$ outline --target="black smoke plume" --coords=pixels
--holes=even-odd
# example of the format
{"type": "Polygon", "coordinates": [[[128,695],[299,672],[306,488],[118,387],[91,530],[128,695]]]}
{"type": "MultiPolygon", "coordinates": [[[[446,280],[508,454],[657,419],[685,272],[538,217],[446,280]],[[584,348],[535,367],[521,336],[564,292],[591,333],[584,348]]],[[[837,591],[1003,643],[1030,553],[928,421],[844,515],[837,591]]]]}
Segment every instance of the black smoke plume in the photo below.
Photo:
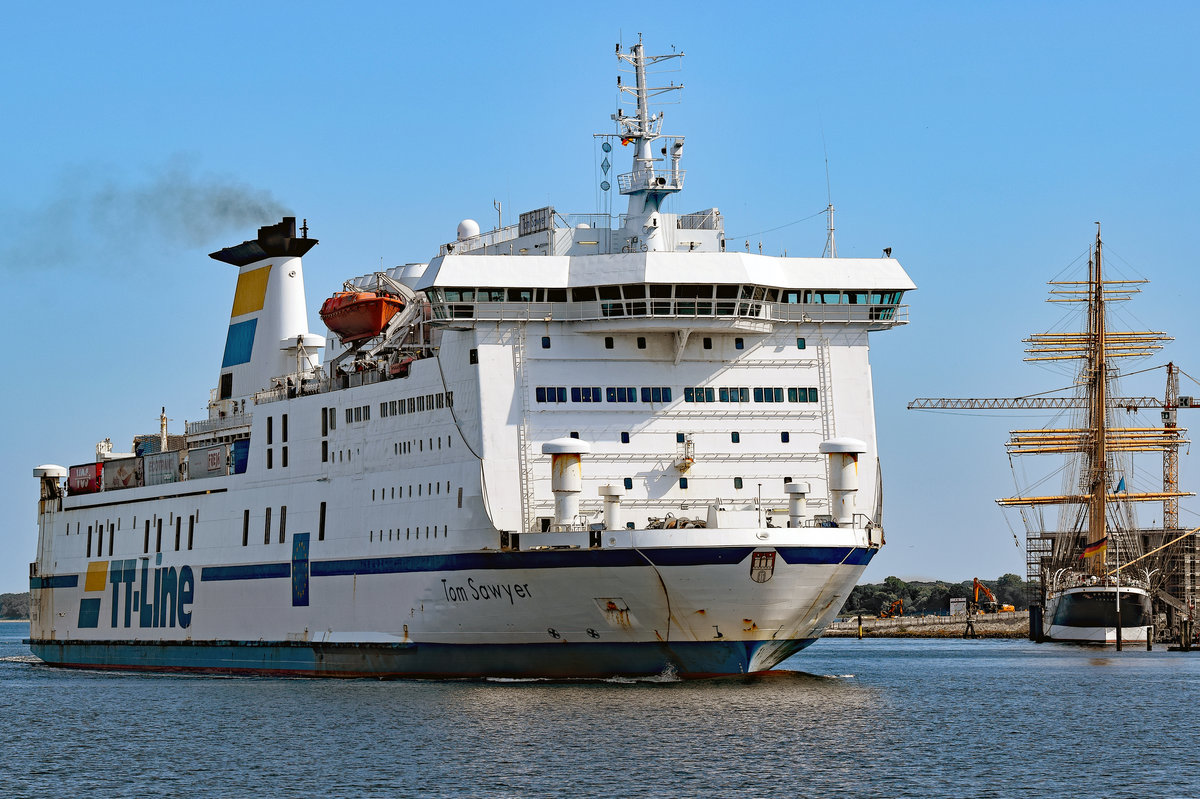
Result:
{"type": "Polygon", "coordinates": [[[0,214],[10,220],[0,237],[0,264],[5,271],[87,265],[92,268],[121,268],[152,253],[175,260],[187,257],[192,249],[206,251],[253,238],[259,226],[277,222],[288,212],[285,206],[268,192],[235,180],[201,174],[179,158],[138,179],[119,179],[98,168],[74,168],[60,178],[47,199],[33,208],[9,210],[0,214]]]}

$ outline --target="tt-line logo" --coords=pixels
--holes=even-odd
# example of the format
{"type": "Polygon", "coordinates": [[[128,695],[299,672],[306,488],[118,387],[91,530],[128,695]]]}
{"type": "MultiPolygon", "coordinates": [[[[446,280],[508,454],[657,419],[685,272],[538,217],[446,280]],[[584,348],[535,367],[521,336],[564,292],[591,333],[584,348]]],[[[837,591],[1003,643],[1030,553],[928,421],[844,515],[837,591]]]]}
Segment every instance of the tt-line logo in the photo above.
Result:
{"type": "Polygon", "coordinates": [[[192,613],[191,608],[194,598],[195,580],[192,568],[187,565],[162,568],[161,552],[152,568],[148,558],[136,559],[93,562],[89,564],[85,582],[85,594],[80,603],[79,628],[98,628],[101,597],[85,595],[102,591],[111,585],[111,628],[143,628],[190,627],[192,613]]]}

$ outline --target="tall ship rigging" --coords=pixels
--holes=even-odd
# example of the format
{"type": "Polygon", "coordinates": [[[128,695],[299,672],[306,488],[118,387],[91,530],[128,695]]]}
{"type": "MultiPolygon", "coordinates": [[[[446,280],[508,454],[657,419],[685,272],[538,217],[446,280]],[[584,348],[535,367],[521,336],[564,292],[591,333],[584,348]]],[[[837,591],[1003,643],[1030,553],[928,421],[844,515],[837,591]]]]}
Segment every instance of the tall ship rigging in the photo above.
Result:
{"type": "Polygon", "coordinates": [[[32,650],[47,663],[75,667],[350,676],[704,676],[769,670],[818,638],[885,539],[867,335],[907,323],[903,295],[916,287],[894,259],[775,257],[726,250],[723,216],[716,207],[680,214],[667,209],[684,184],[683,137],[665,135],[648,99],[676,87],[650,87],[647,69],[682,55],[646,56],[640,42],[616,55],[635,77],[620,88],[635,104],[599,142],[632,148],[632,171],[615,176],[627,213],[566,215],[549,206],[520,214],[518,224],[485,231],[468,219],[431,260],[350,278],[321,308],[328,336],[308,332],[302,260],[318,242],[290,216],[211,256],[238,271],[228,331],[206,417],[169,436],[164,412],[159,435],[139,436],[125,455],[103,443],[92,460],[66,468],[47,463],[33,470],[40,484],[38,553],[30,568],[32,650]]]}
{"type": "Polygon", "coordinates": [[[1065,422],[1043,428],[1013,430],[1006,449],[1020,485],[1026,456],[1053,456],[1062,465],[1033,486],[1019,487],[1020,495],[996,501],[1003,507],[1018,508],[1026,531],[1027,578],[1031,593],[1031,636],[1053,640],[1106,644],[1144,640],[1155,631],[1189,629],[1197,596],[1195,532],[1179,529],[1179,499],[1192,494],[1179,491],[1179,451],[1185,430],[1177,426],[1177,409],[1193,407],[1192,397],[1178,395],[1180,370],[1172,363],[1165,364],[1166,388],[1163,397],[1121,395],[1119,363],[1155,355],[1171,337],[1159,331],[1113,329],[1111,307],[1132,299],[1146,280],[1111,279],[1104,274],[1103,244],[1098,225],[1096,238],[1088,253],[1086,279],[1051,281],[1050,301],[1080,311],[1078,329],[1036,334],[1026,340],[1029,363],[1072,365],[1072,388],[1016,398],[920,398],[909,403],[909,409],[998,410],[1056,410],[1065,422]],[[1139,526],[1136,507],[1147,502],[1161,507],[1162,526],[1139,526]],[[1161,470],[1134,465],[1136,456],[1154,453],[1161,461],[1161,470]],[[1062,481],[1060,494],[1041,494],[1037,489],[1056,476],[1062,481]],[[1161,474],[1161,483],[1147,482],[1146,474],[1161,474]],[[1143,411],[1153,411],[1156,419],[1144,421],[1143,411]]]}
{"type": "MultiPolygon", "coordinates": [[[[1051,301],[1080,304],[1085,309],[1086,327],[1081,331],[1036,334],[1027,340],[1030,362],[1077,361],[1078,422],[1072,427],[1014,431],[1006,448],[1014,456],[1053,454],[1067,457],[1062,495],[1023,496],[997,500],[1003,506],[1020,507],[1026,523],[1038,531],[1029,538],[1041,545],[1029,548],[1040,554],[1039,573],[1043,604],[1043,635],[1050,640],[1102,643],[1146,640],[1152,633],[1154,618],[1152,597],[1173,598],[1162,588],[1170,575],[1147,560],[1161,544],[1170,527],[1155,531],[1138,529],[1135,502],[1167,503],[1177,518],[1179,497],[1190,495],[1179,490],[1167,467],[1163,487],[1154,491],[1133,491],[1135,453],[1153,452],[1175,461],[1183,430],[1176,427],[1169,387],[1162,427],[1121,425],[1117,417],[1129,407],[1117,389],[1120,359],[1149,357],[1170,337],[1161,332],[1111,329],[1108,305],[1129,300],[1144,280],[1106,279],[1103,270],[1103,245],[1098,224],[1085,281],[1051,281],[1051,301]],[[1042,516],[1027,511],[1044,506],[1059,507],[1057,529],[1047,533],[1042,516]]],[[[1168,366],[1168,382],[1175,368],[1168,366]]]]}

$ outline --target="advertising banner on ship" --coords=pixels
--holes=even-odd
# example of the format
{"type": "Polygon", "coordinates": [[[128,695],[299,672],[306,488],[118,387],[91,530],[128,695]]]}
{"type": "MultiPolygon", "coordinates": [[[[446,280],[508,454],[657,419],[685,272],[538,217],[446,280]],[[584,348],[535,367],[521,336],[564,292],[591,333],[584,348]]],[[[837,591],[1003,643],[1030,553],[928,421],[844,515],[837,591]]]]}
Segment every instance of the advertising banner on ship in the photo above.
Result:
{"type": "Polygon", "coordinates": [[[101,491],[103,468],[103,463],[89,463],[69,467],[68,487],[70,495],[95,493],[101,491]]]}
{"type": "Polygon", "coordinates": [[[188,478],[192,480],[218,476],[224,476],[228,474],[228,445],[224,444],[192,449],[188,449],[188,478]]]}
{"type": "Polygon", "coordinates": [[[138,457],[109,460],[105,462],[102,476],[104,491],[136,487],[143,485],[143,474],[142,459],[138,457]]]}
{"type": "Polygon", "coordinates": [[[181,478],[182,450],[152,454],[144,456],[144,477],[146,485],[157,485],[178,482],[181,478]]]}

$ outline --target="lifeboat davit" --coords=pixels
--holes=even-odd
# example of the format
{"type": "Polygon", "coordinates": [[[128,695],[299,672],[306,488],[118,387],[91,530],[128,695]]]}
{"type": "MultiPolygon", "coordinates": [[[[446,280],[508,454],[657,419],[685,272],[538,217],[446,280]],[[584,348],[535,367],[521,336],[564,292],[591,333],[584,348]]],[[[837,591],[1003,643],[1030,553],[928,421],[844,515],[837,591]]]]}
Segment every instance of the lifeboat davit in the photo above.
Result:
{"type": "Polygon", "coordinates": [[[320,316],[327,327],[337,335],[344,344],[371,338],[380,334],[394,315],[406,306],[402,298],[373,291],[357,292],[337,292],[324,302],[320,310],[320,316]]]}

